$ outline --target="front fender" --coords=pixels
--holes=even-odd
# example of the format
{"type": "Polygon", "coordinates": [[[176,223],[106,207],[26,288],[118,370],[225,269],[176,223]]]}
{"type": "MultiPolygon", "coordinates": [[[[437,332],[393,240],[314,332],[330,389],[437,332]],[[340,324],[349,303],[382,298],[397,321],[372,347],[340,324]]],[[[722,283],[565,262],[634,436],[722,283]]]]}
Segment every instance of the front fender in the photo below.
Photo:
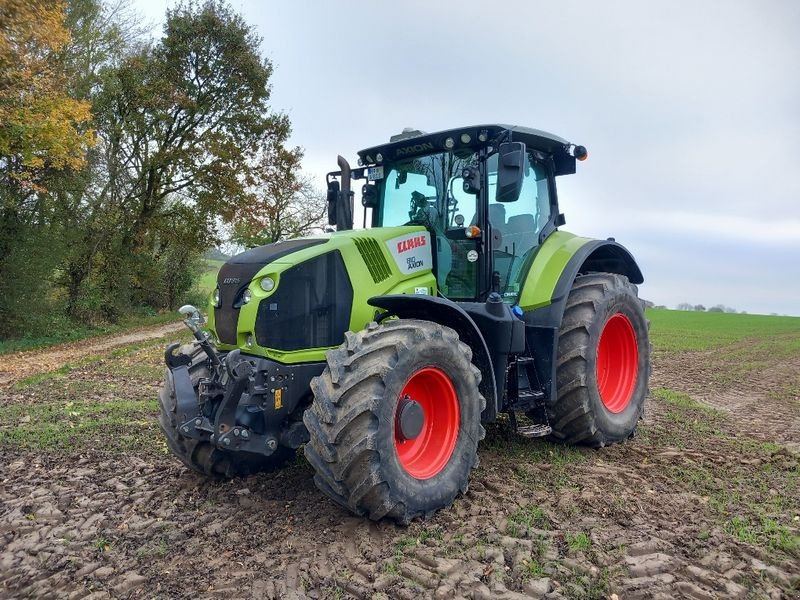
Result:
{"type": "Polygon", "coordinates": [[[390,314],[402,318],[420,319],[435,322],[453,329],[458,333],[461,340],[471,348],[473,353],[473,363],[480,369],[483,376],[479,388],[487,403],[487,407],[483,420],[494,420],[498,406],[498,395],[493,363],[485,340],[476,324],[466,311],[455,303],[447,299],[424,295],[399,294],[374,297],[367,301],[372,306],[386,310],[390,314]]]}

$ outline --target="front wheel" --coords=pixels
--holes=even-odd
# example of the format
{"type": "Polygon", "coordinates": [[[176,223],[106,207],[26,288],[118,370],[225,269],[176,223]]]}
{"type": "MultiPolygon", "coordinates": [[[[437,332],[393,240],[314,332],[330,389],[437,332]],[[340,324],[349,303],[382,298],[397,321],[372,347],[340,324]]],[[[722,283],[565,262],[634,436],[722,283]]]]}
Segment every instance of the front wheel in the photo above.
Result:
{"type": "Polygon", "coordinates": [[[555,440],[569,443],[600,447],[627,439],[633,434],[643,413],[650,372],[650,350],[647,320],[635,286],[625,277],[617,274],[598,273],[577,277],[568,296],[559,334],[557,365],[557,398],[549,403],[548,414],[555,440]]]}
{"type": "Polygon", "coordinates": [[[347,334],[345,344],[327,354],[327,368],[311,384],[315,400],[303,417],[311,438],[304,448],[305,456],[316,471],[314,479],[318,488],[339,504],[358,514],[376,520],[386,517],[404,524],[419,516],[425,517],[451,504],[459,492],[466,493],[470,472],[478,464],[477,445],[485,434],[479,418],[486,404],[478,389],[481,373],[471,362],[471,351],[452,329],[427,321],[404,319],[378,325],[373,323],[364,331],[347,334]]]}

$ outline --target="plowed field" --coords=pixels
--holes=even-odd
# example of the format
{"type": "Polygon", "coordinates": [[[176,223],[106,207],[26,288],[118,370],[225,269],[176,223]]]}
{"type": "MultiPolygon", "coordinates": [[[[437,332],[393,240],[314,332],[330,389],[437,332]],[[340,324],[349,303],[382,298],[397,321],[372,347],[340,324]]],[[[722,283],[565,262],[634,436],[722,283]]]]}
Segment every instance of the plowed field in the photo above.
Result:
{"type": "Polygon", "coordinates": [[[185,334],[155,329],[148,335],[111,344],[90,341],[22,356],[0,354],[0,597],[6,598],[523,598],[800,598],[800,467],[800,319],[771,320],[727,315],[712,327],[690,315],[653,313],[654,371],[646,414],[636,437],[624,444],[600,450],[576,449],[516,437],[505,422],[491,427],[480,449],[481,462],[467,494],[429,520],[402,527],[355,518],[328,501],[313,485],[311,468],[300,455],[293,465],[277,473],[224,482],[210,481],[189,471],[167,453],[156,423],[156,395],[163,373],[163,346],[185,334]]]}

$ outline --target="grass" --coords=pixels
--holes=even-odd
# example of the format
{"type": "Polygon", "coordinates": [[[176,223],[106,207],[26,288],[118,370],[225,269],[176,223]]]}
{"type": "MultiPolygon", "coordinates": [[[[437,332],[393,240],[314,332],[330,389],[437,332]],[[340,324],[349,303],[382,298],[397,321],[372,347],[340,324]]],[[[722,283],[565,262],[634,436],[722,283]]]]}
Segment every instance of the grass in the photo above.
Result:
{"type": "MultiPolygon", "coordinates": [[[[530,440],[514,434],[509,425],[499,420],[497,424],[492,424],[487,427],[487,435],[482,445],[490,448],[501,456],[520,459],[519,463],[547,463],[558,466],[582,462],[586,460],[587,452],[581,448],[553,443],[540,439],[530,440]]],[[[506,417],[501,414],[500,419],[506,417]]]]}
{"type": "Polygon", "coordinates": [[[550,528],[550,521],[545,514],[541,507],[537,505],[530,505],[520,508],[507,517],[507,534],[513,537],[518,537],[531,528],[546,530],[550,528]]]}
{"type": "Polygon", "coordinates": [[[544,567],[539,561],[535,559],[531,559],[526,565],[526,573],[532,578],[536,579],[541,578],[545,576],[545,572],[544,567]]]}
{"type": "Polygon", "coordinates": [[[797,344],[800,334],[800,317],[787,317],[682,311],[662,309],[647,309],[647,316],[651,323],[651,340],[656,351],[673,352],[709,350],[743,341],[749,338],[783,339],[789,344],[797,344]]]}
{"type": "Polygon", "coordinates": [[[791,555],[800,555],[800,536],[794,535],[788,528],[772,518],[764,516],[754,519],[736,515],[725,524],[725,530],[742,542],[750,544],[764,546],[791,555]]]}
{"type": "Polygon", "coordinates": [[[686,394],[665,388],[657,388],[651,391],[653,397],[666,403],[672,406],[707,414],[708,415],[717,416],[721,414],[719,410],[715,408],[696,401],[686,394]]]}
{"type": "Polygon", "coordinates": [[[565,540],[569,549],[574,552],[579,551],[585,551],[589,549],[591,545],[591,540],[589,536],[586,532],[582,531],[574,534],[569,534],[565,536],[565,540]]]}
{"type": "Polygon", "coordinates": [[[30,450],[70,450],[91,446],[96,444],[117,452],[152,448],[157,428],[154,417],[158,410],[156,399],[138,400],[113,399],[108,401],[23,404],[5,405],[0,410],[0,448],[7,447],[30,450]]]}
{"type": "MultiPolygon", "coordinates": [[[[164,373],[163,350],[166,344],[176,341],[186,343],[193,339],[187,329],[159,338],[146,340],[94,355],[86,355],[77,361],[65,364],[55,370],[35,374],[15,382],[12,387],[16,391],[24,390],[54,380],[64,379],[75,370],[97,363],[94,370],[98,373],[112,376],[116,378],[122,377],[133,378],[160,379],[164,373]]],[[[64,383],[66,387],[92,392],[93,381],[74,380],[64,383]]],[[[109,382],[104,382],[105,387],[116,383],[113,379],[109,382]]]]}
{"type": "MultiPolygon", "coordinates": [[[[740,436],[730,425],[724,413],[695,401],[688,395],[664,388],[653,389],[653,398],[669,406],[662,421],[652,427],[658,430],[658,438],[669,446],[691,446],[705,454],[712,449],[711,456],[733,457],[722,466],[707,458],[679,458],[661,472],[673,485],[685,489],[703,499],[711,521],[740,542],[756,546],[769,553],[800,557],[800,538],[790,520],[795,516],[800,476],[796,467],[796,461],[780,444],[740,436]]],[[[696,534],[701,542],[711,538],[707,528],[696,534]]]]}
{"type": "Polygon", "coordinates": [[[216,287],[217,275],[221,267],[225,261],[221,260],[216,260],[206,259],[205,264],[205,268],[196,283],[196,285],[200,292],[206,295],[210,294],[216,287]]]}

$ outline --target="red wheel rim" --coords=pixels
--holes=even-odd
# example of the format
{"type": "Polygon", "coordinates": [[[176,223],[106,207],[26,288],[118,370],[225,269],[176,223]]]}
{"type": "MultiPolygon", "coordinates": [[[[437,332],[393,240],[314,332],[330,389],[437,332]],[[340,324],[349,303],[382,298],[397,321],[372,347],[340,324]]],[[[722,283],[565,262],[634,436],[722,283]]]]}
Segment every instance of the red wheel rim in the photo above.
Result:
{"type": "Polygon", "coordinates": [[[608,319],[601,334],[597,350],[596,371],[596,376],[599,393],[604,406],[612,413],[620,413],[629,405],[636,384],[638,371],[638,346],[633,326],[629,318],[623,314],[617,313],[608,319]]]}
{"type": "Polygon", "coordinates": [[[453,453],[457,441],[460,423],[460,412],[457,394],[449,377],[438,368],[426,367],[414,373],[406,383],[398,399],[395,410],[394,443],[400,464],[410,475],[418,479],[429,479],[441,472],[448,463],[453,453]],[[420,405],[423,415],[422,427],[418,435],[412,439],[406,439],[401,432],[398,422],[401,400],[413,400],[420,405]]]}

